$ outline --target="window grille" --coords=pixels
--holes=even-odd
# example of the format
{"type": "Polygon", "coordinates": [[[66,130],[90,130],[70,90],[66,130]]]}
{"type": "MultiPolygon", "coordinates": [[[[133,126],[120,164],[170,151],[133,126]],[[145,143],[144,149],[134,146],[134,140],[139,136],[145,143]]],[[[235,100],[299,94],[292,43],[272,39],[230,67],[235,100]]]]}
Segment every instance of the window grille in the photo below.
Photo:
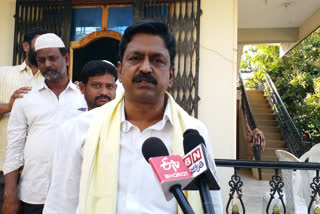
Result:
{"type": "Polygon", "coordinates": [[[151,19],[157,21],[168,23],[170,32],[176,37],[177,51],[175,61],[175,77],[174,84],[170,92],[178,103],[190,114],[196,117],[198,116],[198,103],[200,99],[198,95],[199,73],[199,51],[200,29],[200,0],[169,0],[165,1],[161,0],[144,0],[144,11],[145,19],[151,19]]]}
{"type": "Polygon", "coordinates": [[[199,74],[199,55],[200,33],[200,17],[201,13],[200,4],[200,0],[89,0],[17,0],[15,20],[15,36],[13,64],[17,64],[22,62],[24,58],[22,47],[23,35],[32,27],[37,26],[45,28],[56,33],[63,38],[66,45],[68,45],[70,35],[72,12],[72,4],[77,5],[84,5],[99,4],[103,5],[110,4],[132,4],[133,8],[133,22],[145,19],[150,19],[168,24],[170,32],[175,36],[177,43],[177,52],[175,60],[175,77],[174,84],[170,92],[178,103],[191,115],[198,117],[198,103],[200,99],[198,94],[199,74]]]}
{"type": "Polygon", "coordinates": [[[72,0],[17,0],[16,5],[15,22],[14,45],[13,65],[22,63],[25,57],[22,47],[23,40],[25,33],[29,31],[32,27],[39,27],[43,28],[60,36],[63,40],[67,47],[69,43],[71,21],[72,15],[72,0]]]}

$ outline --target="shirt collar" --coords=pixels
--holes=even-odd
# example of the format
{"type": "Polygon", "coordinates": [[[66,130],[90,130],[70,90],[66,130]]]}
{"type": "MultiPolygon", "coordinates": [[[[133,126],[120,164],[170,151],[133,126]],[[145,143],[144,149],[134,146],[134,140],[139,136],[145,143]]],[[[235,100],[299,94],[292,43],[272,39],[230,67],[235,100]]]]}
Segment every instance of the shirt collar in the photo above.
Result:
{"type": "MultiPolygon", "coordinates": [[[[40,91],[41,90],[46,89],[50,90],[45,82],[45,80],[43,81],[33,88],[35,88],[35,89],[40,91]]],[[[69,82],[66,88],[64,89],[66,90],[70,89],[73,90],[77,90],[77,86],[73,83],[72,82],[70,79],[69,82]]]]}
{"type": "MultiPolygon", "coordinates": [[[[149,128],[157,130],[162,130],[168,121],[173,125],[172,117],[171,112],[170,101],[168,98],[166,106],[162,120],[158,122],[150,127],[149,128]]],[[[129,130],[133,127],[135,127],[132,123],[127,120],[126,121],[125,113],[125,109],[123,104],[122,106],[122,110],[120,123],[121,131],[125,133],[131,131],[129,130]]],[[[124,99],[123,102],[124,104],[124,99]]]]}
{"type": "Polygon", "coordinates": [[[21,72],[25,72],[30,70],[31,72],[31,68],[26,64],[26,61],[23,61],[23,63],[19,65],[19,69],[21,72]]]}
{"type": "MultiPolygon", "coordinates": [[[[18,66],[20,66],[19,69],[21,72],[28,72],[32,73],[32,71],[30,67],[26,64],[26,61],[22,61],[24,62],[18,66]]],[[[39,68],[37,72],[34,76],[41,75],[42,75],[40,72],[39,68]]]]}

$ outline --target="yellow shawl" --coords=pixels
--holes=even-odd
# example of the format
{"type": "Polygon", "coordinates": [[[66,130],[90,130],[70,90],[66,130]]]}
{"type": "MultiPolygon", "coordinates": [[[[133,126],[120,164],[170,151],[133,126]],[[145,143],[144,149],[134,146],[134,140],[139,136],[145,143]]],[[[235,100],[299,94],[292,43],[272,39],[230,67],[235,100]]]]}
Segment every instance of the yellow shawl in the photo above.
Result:
{"type": "MultiPolygon", "coordinates": [[[[119,96],[118,98],[99,108],[96,119],[91,123],[86,141],[83,159],[80,187],[79,204],[78,208],[79,214],[116,214],[116,209],[118,174],[118,168],[120,137],[120,129],[121,113],[123,102],[123,96],[119,96]]],[[[168,93],[170,102],[174,131],[174,137],[172,147],[173,154],[184,155],[183,150],[183,132],[187,129],[192,127],[192,123],[188,123],[189,116],[174,100],[168,93]]],[[[188,199],[196,214],[201,212],[201,205],[199,193],[196,191],[186,193],[188,199]]],[[[179,207],[178,213],[182,213],[179,207]]]]}

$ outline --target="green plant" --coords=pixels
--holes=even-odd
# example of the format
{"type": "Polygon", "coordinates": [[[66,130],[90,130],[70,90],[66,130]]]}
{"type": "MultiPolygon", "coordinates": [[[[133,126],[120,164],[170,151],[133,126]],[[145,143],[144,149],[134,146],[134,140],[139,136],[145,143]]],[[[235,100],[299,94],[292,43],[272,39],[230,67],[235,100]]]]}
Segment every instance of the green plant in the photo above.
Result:
{"type": "Polygon", "coordinates": [[[232,213],[233,214],[239,214],[239,207],[235,204],[234,206],[233,204],[232,213]]]}
{"type": "Polygon", "coordinates": [[[320,30],[318,29],[282,58],[279,57],[279,46],[253,46],[245,51],[240,67],[241,70],[249,70],[254,71],[253,78],[246,83],[249,85],[255,85],[264,82],[264,73],[268,73],[275,85],[288,111],[300,132],[307,131],[316,136],[320,136],[320,30]]]}
{"type": "Polygon", "coordinates": [[[272,214],[280,214],[280,209],[276,204],[273,208],[273,210],[272,214]]]}

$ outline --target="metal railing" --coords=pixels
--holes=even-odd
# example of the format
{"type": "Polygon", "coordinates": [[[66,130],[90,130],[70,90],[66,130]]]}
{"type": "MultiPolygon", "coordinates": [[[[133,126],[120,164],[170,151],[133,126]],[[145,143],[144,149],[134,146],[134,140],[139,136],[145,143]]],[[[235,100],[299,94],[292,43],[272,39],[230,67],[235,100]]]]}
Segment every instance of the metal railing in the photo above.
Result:
{"type": "Polygon", "coordinates": [[[256,127],[256,125],[251,108],[249,103],[247,94],[245,88],[241,73],[239,73],[239,79],[240,87],[239,85],[241,92],[241,106],[242,110],[244,113],[249,124],[251,130],[254,130],[256,127]]]}
{"type": "MultiPolygon", "coordinates": [[[[299,132],[288,112],[273,82],[268,74],[265,74],[265,81],[262,86],[267,94],[267,96],[271,104],[272,104],[274,113],[275,113],[279,123],[281,131],[291,153],[298,157],[305,153],[307,149],[306,149],[304,145],[306,145],[310,142],[303,141],[303,134],[299,132]]],[[[310,148],[313,145],[309,145],[310,148]]]]}
{"type": "MultiPolygon", "coordinates": [[[[239,79],[241,94],[241,105],[242,111],[244,114],[245,120],[247,120],[250,129],[252,129],[248,131],[254,131],[252,130],[256,129],[256,124],[249,102],[242,77],[241,72],[239,72],[239,79]]],[[[256,161],[257,160],[261,160],[261,141],[260,139],[260,144],[254,144],[253,147],[253,155],[256,161]]],[[[259,176],[259,180],[263,179],[262,178],[262,173],[261,169],[258,169],[259,176]]]]}
{"type": "MultiPolygon", "coordinates": [[[[280,175],[279,171],[284,169],[289,170],[310,170],[315,171],[315,175],[310,184],[310,197],[304,197],[310,201],[307,207],[308,214],[314,213],[312,205],[316,204],[317,197],[320,197],[320,178],[319,173],[320,167],[320,163],[291,162],[279,161],[281,162],[269,161],[252,161],[238,160],[220,159],[216,159],[215,162],[218,167],[230,167],[234,168],[234,173],[231,177],[229,183],[230,189],[229,198],[226,207],[226,214],[235,213],[230,206],[233,199],[237,197],[240,202],[240,206],[242,211],[241,213],[244,214],[246,213],[246,209],[244,201],[242,199],[243,193],[241,188],[245,185],[241,179],[241,177],[238,173],[239,168],[247,168],[251,169],[253,168],[274,169],[274,174],[269,182],[270,188],[270,197],[266,208],[265,213],[273,213],[268,212],[273,200],[279,200],[285,214],[287,213],[287,208],[284,199],[283,187],[288,188],[291,188],[286,186],[287,184],[283,182],[282,178],[280,175]]],[[[309,181],[304,180],[305,183],[309,181]]],[[[239,211],[236,213],[240,213],[239,211]]]]}

